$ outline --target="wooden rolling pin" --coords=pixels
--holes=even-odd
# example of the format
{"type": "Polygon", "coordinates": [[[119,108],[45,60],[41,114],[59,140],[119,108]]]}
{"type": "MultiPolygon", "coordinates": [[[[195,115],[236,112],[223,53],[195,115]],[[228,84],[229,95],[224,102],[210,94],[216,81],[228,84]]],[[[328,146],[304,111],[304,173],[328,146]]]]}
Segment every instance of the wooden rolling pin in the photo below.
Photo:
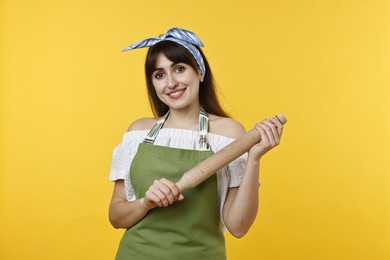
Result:
{"type": "MultiPolygon", "coordinates": [[[[220,150],[185,173],[182,177],[176,184],[180,192],[188,188],[192,188],[196,186],[208,178],[222,168],[246,152],[254,145],[259,142],[260,142],[261,138],[259,133],[256,129],[252,129],[244,135],[234,141],[220,150]]],[[[284,125],[287,121],[286,117],[282,114],[279,114],[275,117],[284,125]]]]}

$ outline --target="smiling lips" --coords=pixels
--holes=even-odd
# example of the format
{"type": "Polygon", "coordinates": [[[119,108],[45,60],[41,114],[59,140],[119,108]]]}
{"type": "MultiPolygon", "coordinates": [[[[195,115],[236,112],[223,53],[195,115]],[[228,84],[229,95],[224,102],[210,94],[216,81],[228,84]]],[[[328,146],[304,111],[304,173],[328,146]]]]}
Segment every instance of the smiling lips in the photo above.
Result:
{"type": "Polygon", "coordinates": [[[181,97],[184,93],[185,89],[180,89],[182,90],[179,90],[169,93],[168,96],[173,99],[177,99],[181,97]]]}

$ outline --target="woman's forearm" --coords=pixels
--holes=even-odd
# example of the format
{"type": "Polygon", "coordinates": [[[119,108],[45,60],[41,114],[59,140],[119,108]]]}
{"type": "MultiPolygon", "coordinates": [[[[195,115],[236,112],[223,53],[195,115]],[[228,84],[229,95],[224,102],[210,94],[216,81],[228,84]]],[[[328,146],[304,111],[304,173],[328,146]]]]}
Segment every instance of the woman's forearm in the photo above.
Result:
{"type": "Polygon", "coordinates": [[[138,199],[134,201],[115,201],[111,202],[109,212],[109,220],[113,227],[118,228],[129,228],[136,224],[140,220],[146,215],[149,210],[142,203],[143,197],[142,199],[138,199]]]}
{"type": "Polygon", "coordinates": [[[224,221],[230,233],[236,237],[241,237],[246,234],[253,223],[257,215],[259,201],[258,197],[259,183],[260,161],[257,159],[248,158],[246,170],[239,188],[234,190],[230,190],[228,196],[224,209],[224,221]]]}

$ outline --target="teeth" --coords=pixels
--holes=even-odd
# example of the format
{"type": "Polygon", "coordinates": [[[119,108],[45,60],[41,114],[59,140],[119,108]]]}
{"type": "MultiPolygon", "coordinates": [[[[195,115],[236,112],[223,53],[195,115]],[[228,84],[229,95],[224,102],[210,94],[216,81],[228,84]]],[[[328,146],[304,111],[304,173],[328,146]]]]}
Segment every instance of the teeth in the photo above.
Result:
{"type": "Polygon", "coordinates": [[[170,93],[169,95],[173,97],[177,97],[183,93],[183,91],[178,91],[176,92],[170,93]]]}

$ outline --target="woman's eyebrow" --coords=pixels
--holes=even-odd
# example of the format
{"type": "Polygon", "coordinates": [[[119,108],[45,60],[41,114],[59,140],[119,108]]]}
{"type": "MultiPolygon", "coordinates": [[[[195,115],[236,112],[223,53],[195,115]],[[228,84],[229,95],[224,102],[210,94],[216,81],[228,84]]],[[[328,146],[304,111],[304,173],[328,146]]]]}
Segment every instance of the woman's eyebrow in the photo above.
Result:
{"type": "MultiPolygon", "coordinates": [[[[175,62],[173,63],[172,63],[170,67],[172,68],[173,67],[180,63],[181,62],[176,62],[178,63],[175,62]]],[[[165,69],[161,68],[156,67],[153,71],[163,70],[165,69]]]]}

